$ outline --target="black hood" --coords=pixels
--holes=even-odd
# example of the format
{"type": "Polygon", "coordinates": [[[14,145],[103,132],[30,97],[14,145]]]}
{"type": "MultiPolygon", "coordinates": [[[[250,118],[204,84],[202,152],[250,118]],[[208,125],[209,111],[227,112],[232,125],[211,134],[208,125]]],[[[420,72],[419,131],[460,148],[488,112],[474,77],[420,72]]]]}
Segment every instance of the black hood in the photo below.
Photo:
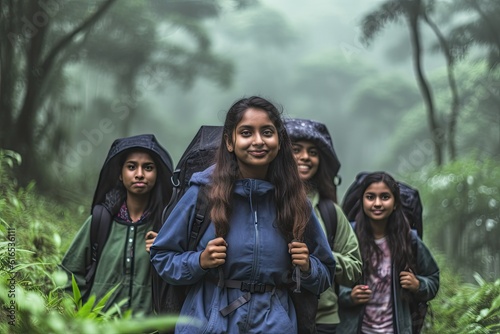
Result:
{"type": "Polygon", "coordinates": [[[313,120],[294,118],[285,119],[285,125],[290,138],[292,142],[304,140],[313,142],[321,152],[325,160],[326,165],[328,165],[333,177],[337,177],[341,165],[339,159],[338,159],[334,149],[332,139],[326,126],[322,123],[313,120]]]}
{"type": "Polygon", "coordinates": [[[141,149],[147,151],[151,154],[157,165],[158,171],[157,180],[155,188],[159,188],[154,196],[161,196],[161,201],[166,205],[171,197],[172,191],[172,186],[170,180],[173,173],[173,162],[167,150],[160,145],[154,135],[150,134],[144,134],[129,137],[116,139],[113,143],[109,151],[100,173],[99,180],[94,195],[92,204],[92,208],[98,204],[103,204],[106,199],[106,195],[116,188],[119,183],[120,185],[119,177],[121,170],[122,157],[131,149],[141,149]]]}

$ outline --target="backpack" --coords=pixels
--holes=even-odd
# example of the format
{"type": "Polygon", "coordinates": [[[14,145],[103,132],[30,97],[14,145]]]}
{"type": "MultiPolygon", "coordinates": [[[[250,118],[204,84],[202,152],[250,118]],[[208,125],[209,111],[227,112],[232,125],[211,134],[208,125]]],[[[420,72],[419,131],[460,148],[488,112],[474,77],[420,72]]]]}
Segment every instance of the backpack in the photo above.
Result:
{"type": "MultiPolygon", "coordinates": [[[[409,221],[411,228],[417,231],[418,236],[422,239],[423,237],[423,218],[422,220],[423,207],[418,190],[403,182],[397,181],[399,186],[402,205],[404,213],[409,221]]],[[[348,188],[344,196],[341,207],[349,221],[354,221],[357,213],[360,209],[361,204],[359,200],[361,196],[360,192],[361,190],[361,185],[368,172],[361,172],[356,177],[354,182],[348,188]]]]}
{"type": "MultiPolygon", "coordinates": [[[[204,170],[214,162],[215,153],[219,147],[223,128],[222,126],[209,126],[205,125],[200,128],[183,154],[176,167],[171,180],[174,188],[172,198],[162,212],[162,221],[165,222],[176,204],[189,187],[189,181],[193,173],[204,170]]],[[[186,297],[189,286],[172,286],[165,282],[154,269],[155,273],[152,278],[153,308],[154,312],[158,314],[179,314],[184,301],[186,297]]],[[[196,209],[195,220],[190,235],[188,250],[195,250],[197,245],[210,223],[207,212],[208,210],[208,201],[206,197],[206,188],[201,185],[196,204],[196,209]]]]}

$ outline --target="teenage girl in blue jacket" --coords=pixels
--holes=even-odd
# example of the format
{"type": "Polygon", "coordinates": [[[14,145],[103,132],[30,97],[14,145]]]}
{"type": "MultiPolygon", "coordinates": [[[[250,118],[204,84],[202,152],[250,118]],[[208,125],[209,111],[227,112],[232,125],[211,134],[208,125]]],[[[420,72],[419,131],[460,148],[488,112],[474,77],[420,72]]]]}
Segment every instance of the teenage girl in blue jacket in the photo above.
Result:
{"type": "Polygon", "coordinates": [[[299,177],[290,142],[279,111],[273,104],[260,97],[251,97],[237,101],[228,111],[224,125],[223,135],[214,166],[192,177],[191,186],[175,207],[159,233],[151,249],[152,262],[161,276],[170,284],[192,285],[182,308],[180,316],[188,316],[190,321],[176,324],[176,333],[297,333],[295,310],[290,295],[291,291],[286,285],[289,274],[296,265],[300,270],[300,286],[318,295],[332,285],[335,268],[335,262],[319,223],[313,214],[302,183],[299,177]],[[189,232],[194,219],[195,205],[200,185],[208,186],[211,224],[202,238],[195,251],[187,251],[189,232]]]}

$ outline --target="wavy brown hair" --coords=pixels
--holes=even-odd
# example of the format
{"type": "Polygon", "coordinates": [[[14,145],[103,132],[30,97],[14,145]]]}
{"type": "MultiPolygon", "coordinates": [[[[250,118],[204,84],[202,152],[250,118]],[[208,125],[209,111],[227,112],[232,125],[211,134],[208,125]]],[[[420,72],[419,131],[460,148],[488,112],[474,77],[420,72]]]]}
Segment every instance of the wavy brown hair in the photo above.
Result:
{"type": "MultiPolygon", "coordinates": [[[[363,204],[363,197],[366,190],[371,184],[381,182],[385,183],[394,197],[395,203],[395,209],[388,218],[386,229],[388,244],[390,250],[393,263],[397,272],[410,269],[416,274],[416,266],[411,244],[411,230],[410,225],[404,213],[400,195],[399,186],[393,177],[384,172],[375,172],[367,175],[363,178],[359,201],[363,204]]],[[[368,275],[375,272],[383,256],[382,252],[375,242],[371,225],[370,220],[364,212],[362,204],[359,211],[356,216],[356,222],[355,231],[358,237],[360,249],[365,269],[365,274],[368,275]],[[374,253],[376,257],[376,262],[371,261],[374,253]]]]}
{"type": "Polygon", "coordinates": [[[261,97],[254,96],[248,98],[244,98],[237,101],[231,106],[226,115],[220,146],[216,154],[216,166],[212,176],[213,180],[211,189],[209,193],[209,200],[211,219],[215,225],[217,236],[226,236],[229,230],[229,220],[231,216],[233,187],[236,180],[240,177],[238,163],[235,153],[227,150],[225,138],[232,142],[232,135],[245,112],[250,108],[258,109],[267,113],[277,130],[280,148],[276,157],[270,164],[267,173],[266,180],[273,184],[275,188],[274,196],[276,205],[277,215],[276,225],[289,242],[293,239],[302,240],[305,228],[310,218],[311,210],[303,184],[300,179],[293,154],[291,143],[281,117],[282,113],[272,103],[261,97]]]}

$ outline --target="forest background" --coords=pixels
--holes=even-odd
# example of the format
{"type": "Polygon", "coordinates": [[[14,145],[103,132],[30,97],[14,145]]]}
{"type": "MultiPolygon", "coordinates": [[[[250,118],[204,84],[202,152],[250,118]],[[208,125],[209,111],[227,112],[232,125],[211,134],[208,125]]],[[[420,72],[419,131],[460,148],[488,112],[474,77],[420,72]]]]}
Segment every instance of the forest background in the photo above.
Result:
{"type": "MultiPolygon", "coordinates": [[[[442,287],[434,306],[435,320],[427,325],[428,332],[499,332],[500,256],[499,247],[500,193],[500,69],[500,3],[495,0],[315,0],[314,4],[296,0],[124,1],[79,1],[71,0],[20,1],[0,0],[0,179],[0,228],[6,248],[0,252],[2,280],[0,295],[6,305],[16,304],[16,325],[3,324],[7,330],[41,330],[75,314],[59,292],[56,265],[90,211],[90,204],[98,174],[113,139],[141,133],[154,133],[171,154],[176,163],[201,124],[221,125],[228,107],[241,96],[261,95],[282,106],[286,117],[314,118],[328,125],[341,163],[340,199],[358,172],[382,170],[419,189],[424,207],[424,239],[438,259],[443,270],[442,287]],[[16,299],[9,298],[9,278],[15,273],[16,299]],[[41,293],[42,307],[32,309],[34,293],[41,293]],[[13,242],[16,250],[14,258],[9,251],[13,242]]],[[[80,316],[107,320],[126,315],[98,315],[98,310],[80,316]]]]}

